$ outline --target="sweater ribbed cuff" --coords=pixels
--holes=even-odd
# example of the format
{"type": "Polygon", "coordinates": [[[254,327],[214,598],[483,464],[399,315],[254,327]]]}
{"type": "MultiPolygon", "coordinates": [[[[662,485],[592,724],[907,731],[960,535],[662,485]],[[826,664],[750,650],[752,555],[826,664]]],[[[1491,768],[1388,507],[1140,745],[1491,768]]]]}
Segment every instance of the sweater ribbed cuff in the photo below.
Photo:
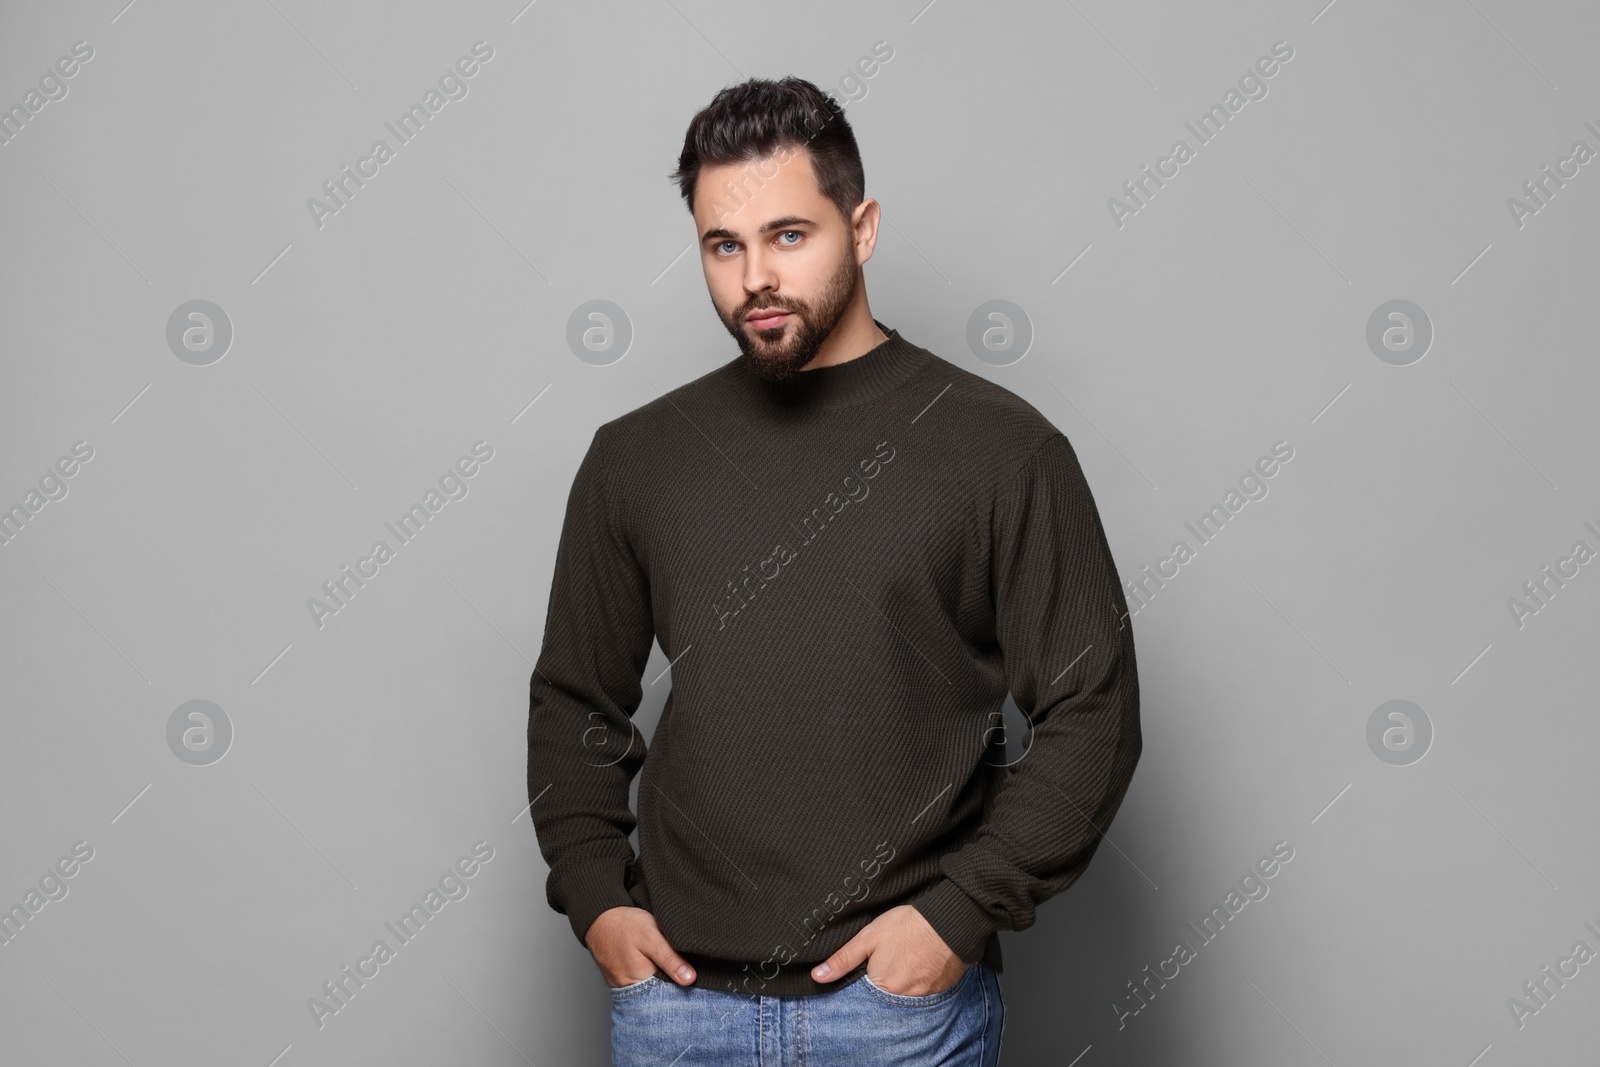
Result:
{"type": "Polygon", "coordinates": [[[906,902],[917,909],[949,947],[963,962],[972,963],[981,961],[988,936],[1001,928],[978,903],[947,876],[942,878],[906,902]]]}
{"type": "Polygon", "coordinates": [[[626,857],[603,857],[578,860],[563,871],[558,880],[559,894],[574,933],[581,944],[588,948],[584,939],[589,927],[598,916],[608,909],[621,906],[632,907],[636,906],[624,883],[624,873],[629,861],[626,857]]]}

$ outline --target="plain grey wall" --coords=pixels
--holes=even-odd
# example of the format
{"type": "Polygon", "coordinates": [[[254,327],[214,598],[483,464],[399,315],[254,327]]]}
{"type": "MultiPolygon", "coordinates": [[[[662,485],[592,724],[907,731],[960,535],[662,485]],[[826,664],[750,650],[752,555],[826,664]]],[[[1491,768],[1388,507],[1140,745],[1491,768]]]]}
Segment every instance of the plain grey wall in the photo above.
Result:
{"type": "MultiPolygon", "coordinates": [[[[1084,462],[1123,578],[1151,592],[1136,618],[1146,749],[1130,794],[1087,876],[1006,944],[1006,1063],[1540,1065],[1595,1057],[1600,968],[1573,946],[1600,951],[1594,647],[1600,603],[1595,341],[1600,11],[1576,2],[1044,3],[414,2],[8,3],[0,20],[0,106],[18,105],[0,149],[1,506],[14,516],[0,553],[4,603],[1,904],[24,908],[0,949],[0,1059],[85,1064],[606,1063],[608,996],[594,965],[546,901],[524,783],[526,704],[567,487],[593,429],[737,353],[712,313],[671,171],[687,121],[722,86],[754,76],[808,76],[845,100],[885,222],[867,274],[874,315],[922,345],[1025,396],[1067,433],[1084,462]],[[1279,841],[1294,854],[1208,945],[1190,929],[1279,841]],[[395,955],[320,1028],[307,1003],[382,938],[395,955]],[[479,41],[486,53],[408,144],[386,130],[479,41]],[[316,621],[307,604],[382,538],[396,551],[338,612],[316,621]],[[307,205],[382,138],[394,152],[334,214],[307,205]],[[386,928],[442,879],[457,894],[409,944],[386,928]],[[405,545],[385,527],[419,502],[439,510],[405,545]],[[1232,515],[1204,545],[1188,526],[1219,503],[1232,515]],[[594,322],[614,331],[603,353],[568,342],[594,322]],[[1164,967],[1178,974],[1145,1001],[1129,985],[1164,967]],[[1228,121],[1203,143],[1191,128],[1216,104],[1228,121]],[[879,41],[893,58],[851,78],[879,41]],[[1250,477],[1280,441],[1293,458],[1250,477]]],[[[671,675],[649,685],[640,724],[652,729],[671,675]]]]}

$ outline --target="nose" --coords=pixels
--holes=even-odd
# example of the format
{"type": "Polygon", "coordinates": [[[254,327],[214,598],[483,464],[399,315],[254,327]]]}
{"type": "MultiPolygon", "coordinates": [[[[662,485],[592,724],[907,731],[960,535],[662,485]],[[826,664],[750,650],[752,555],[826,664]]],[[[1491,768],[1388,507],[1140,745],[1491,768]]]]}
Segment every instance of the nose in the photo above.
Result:
{"type": "Polygon", "coordinates": [[[746,293],[753,297],[760,293],[776,289],[778,281],[771,262],[759,248],[746,250],[743,283],[746,293]]]}

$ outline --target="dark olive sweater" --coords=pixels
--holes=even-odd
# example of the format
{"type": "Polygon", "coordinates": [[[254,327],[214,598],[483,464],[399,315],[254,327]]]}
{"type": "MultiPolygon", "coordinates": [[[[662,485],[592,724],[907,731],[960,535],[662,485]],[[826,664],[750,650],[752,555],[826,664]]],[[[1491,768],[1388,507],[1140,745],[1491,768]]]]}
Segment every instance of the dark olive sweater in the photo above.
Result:
{"type": "Polygon", "coordinates": [[[706,988],[791,996],[829,993],[866,969],[817,984],[811,968],[891,906],[912,904],[961,958],[1002,969],[998,931],[1030,927],[1038,904],[1069,887],[1084,871],[1127,791],[1141,748],[1135,651],[1124,595],[1090,490],[1069,440],[1026,400],[929,352],[878,323],[889,339],[859,358],[770,384],[734,360],[596,429],[572,483],[557,551],[541,651],[530,684],[528,790],[551,903],[581,940],[598,914],[615,906],[645,907],[706,988]],[[1020,758],[1007,756],[1000,710],[1008,690],[1030,722],[1020,758]],[[632,720],[647,686],[670,688],[649,746],[632,720]],[[642,677],[655,639],[670,665],[642,677]],[[640,770],[635,858],[629,783],[640,770]]]}

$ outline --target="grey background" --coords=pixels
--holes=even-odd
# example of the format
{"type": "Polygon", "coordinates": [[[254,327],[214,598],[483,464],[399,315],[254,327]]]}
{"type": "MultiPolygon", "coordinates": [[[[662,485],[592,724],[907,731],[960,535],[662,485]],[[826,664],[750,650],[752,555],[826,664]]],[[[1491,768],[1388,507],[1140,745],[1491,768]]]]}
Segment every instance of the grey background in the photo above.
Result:
{"type": "MultiPolygon", "coordinates": [[[[607,994],[596,968],[546,901],[524,783],[526,702],[566,491],[593,428],[736,354],[711,310],[671,171],[687,121],[720,88],[749,76],[805,75],[844,98],[885,223],[867,274],[874,315],[918,343],[1027,397],[1068,434],[1082,458],[1124,580],[1140,577],[1280,439],[1295,457],[1136,617],[1146,748],[1131,793],[1090,871],[1024,934],[1005,934],[1008,1064],[1547,1064],[1595,1057],[1600,963],[1588,964],[1519,1030],[1506,1002],[1600,923],[1594,657],[1600,569],[1589,564],[1519,629],[1506,602],[1600,523],[1594,329],[1598,164],[1589,164],[1520,228],[1506,202],[1600,123],[1596,8],[1555,2],[904,3],[361,3],[117,1],[5,6],[0,28],[0,104],[10,106],[80,39],[95,55],[0,153],[1,506],[11,508],[81,439],[95,454],[0,553],[4,613],[1,904],[17,903],[81,839],[95,854],[0,953],[0,1012],[6,1062],[95,1064],[606,1063],[607,994]],[[480,839],[496,850],[456,900],[319,1031],[306,1004],[480,839]],[[480,39],[495,53],[450,103],[320,230],[305,204],[480,39]],[[305,605],[480,439],[495,451],[455,499],[320,630],[305,605]],[[1257,61],[1282,39],[1295,57],[1120,229],[1105,206],[1257,61]],[[1145,1009],[1118,1022],[1118,999],[1278,840],[1296,857],[1145,1009]],[[1001,368],[966,348],[967,317],[995,298],[1024,308],[1035,335],[1027,357],[1001,368]],[[1419,304],[1436,334],[1424,359],[1393,367],[1366,345],[1367,317],[1393,298],[1419,304]],[[1433,724],[1426,758],[1394,767],[1367,746],[1368,717],[1389,699],[1413,700],[1433,724]],[[624,358],[596,367],[567,348],[568,316],[594,298],[616,302],[634,330],[624,358]],[[195,298],[220,305],[234,329],[224,358],[194,367],[167,347],[168,316],[195,298]],[[195,767],[168,748],[168,719],[188,700],[215,701],[234,730],[224,759],[195,767]],[[895,55],[854,89],[839,80],[882,39],[895,55]]],[[[640,724],[651,730],[671,676],[649,686],[640,724]]]]}

